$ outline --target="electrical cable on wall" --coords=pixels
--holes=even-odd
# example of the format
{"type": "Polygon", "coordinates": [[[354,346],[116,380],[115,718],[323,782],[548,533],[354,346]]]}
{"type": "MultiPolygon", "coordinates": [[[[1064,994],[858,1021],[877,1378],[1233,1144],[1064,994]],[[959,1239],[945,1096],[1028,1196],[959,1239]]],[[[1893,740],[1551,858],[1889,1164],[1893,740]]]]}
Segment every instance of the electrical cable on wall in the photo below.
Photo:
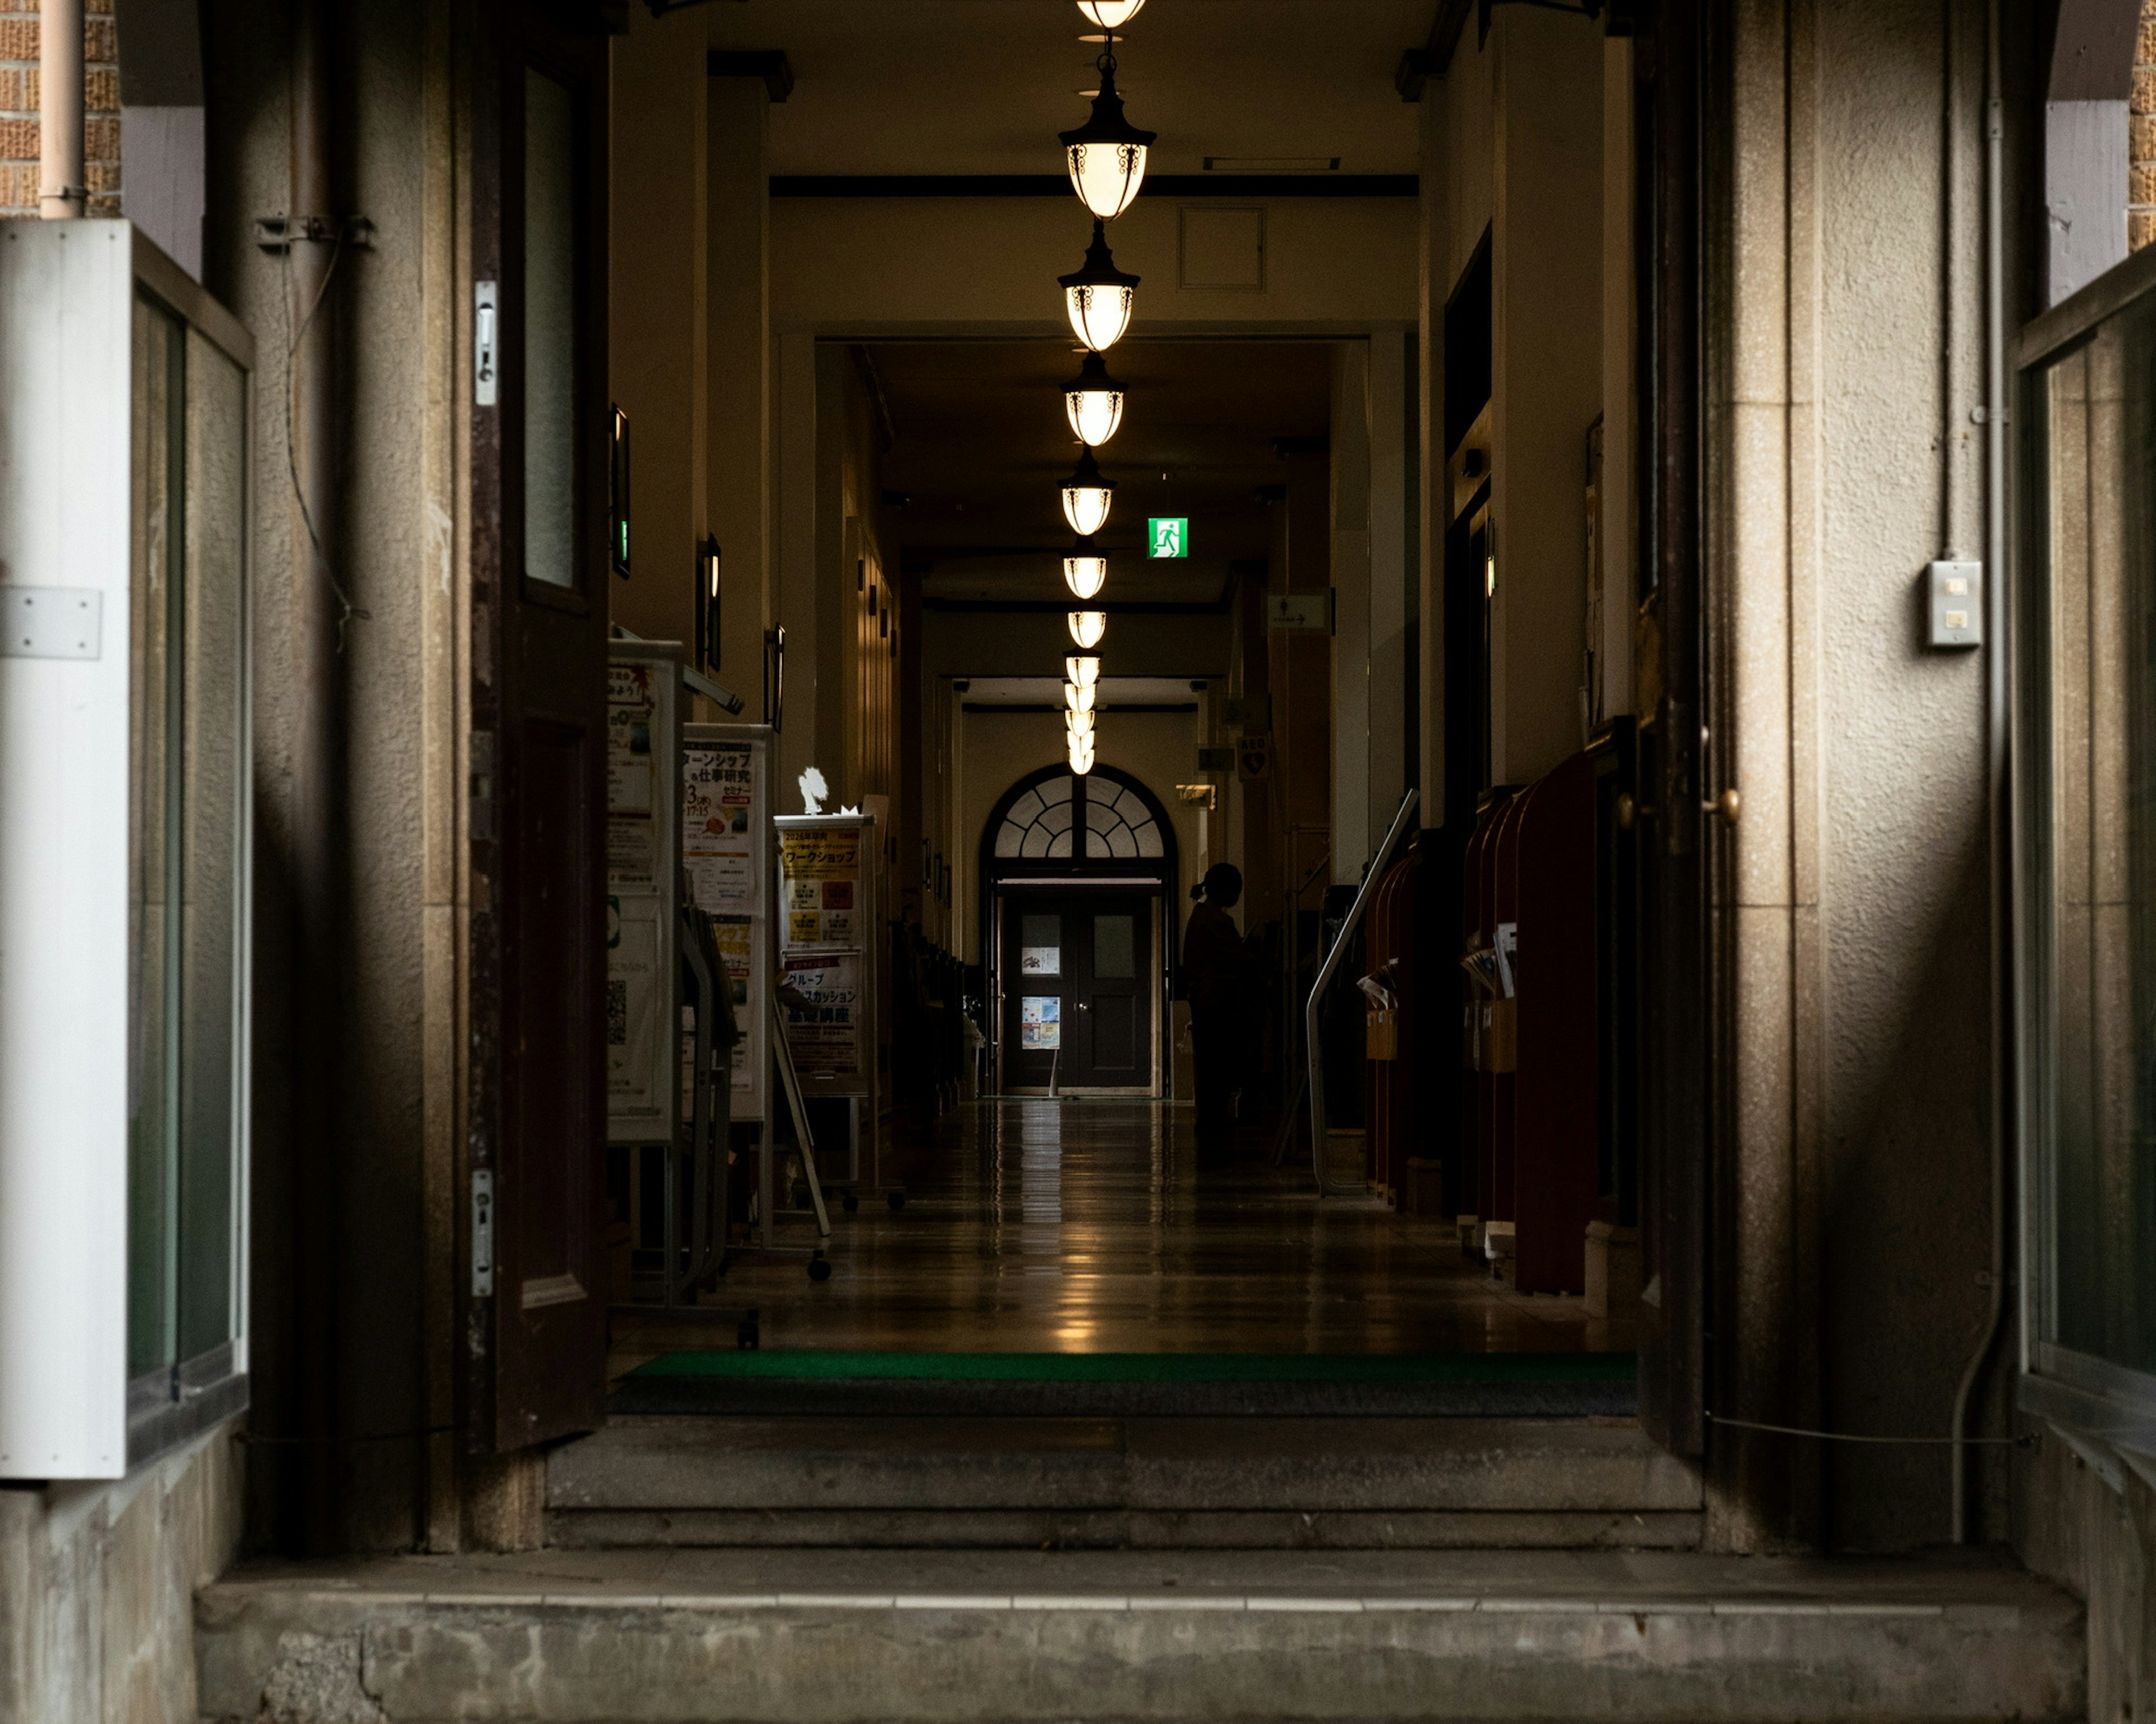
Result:
{"type": "Polygon", "coordinates": [[[280,297],[289,339],[284,351],[285,441],[290,480],[310,545],[313,566],[334,594],[341,608],[337,630],[338,653],[344,651],[349,620],[371,620],[371,613],[356,607],[332,569],[319,536],[298,471],[295,430],[296,372],[295,361],[300,345],[323,303],[341,259],[345,241],[341,226],[333,240],[330,264],[305,317],[294,326],[291,301],[292,246],[300,241],[293,238],[284,248],[285,282],[280,297]]]}

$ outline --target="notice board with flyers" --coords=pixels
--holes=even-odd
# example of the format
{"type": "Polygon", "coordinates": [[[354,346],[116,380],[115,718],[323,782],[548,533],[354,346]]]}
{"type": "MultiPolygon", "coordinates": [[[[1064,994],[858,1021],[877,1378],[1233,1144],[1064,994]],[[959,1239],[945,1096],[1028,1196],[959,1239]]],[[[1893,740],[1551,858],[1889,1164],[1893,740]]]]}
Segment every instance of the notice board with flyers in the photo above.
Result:
{"type": "Polygon", "coordinates": [[[773,731],[765,725],[697,723],[685,726],[683,753],[683,868],[694,902],[710,921],[730,983],[740,1038],[733,1047],[731,1119],[736,1123],[767,1123],[771,1091],[769,1024],[773,962],[772,908],[775,892],[770,808],[773,731]]]}
{"type": "Polygon", "coordinates": [[[680,1126],[678,1024],[681,1002],[675,915],[680,886],[683,649],[666,643],[614,641],[610,649],[607,711],[607,1136],[610,1144],[672,1143],[680,1126]]]}
{"type": "MultiPolygon", "coordinates": [[[[883,910],[883,837],[874,815],[849,814],[782,817],[777,821],[780,996],[787,1038],[805,1095],[855,1098],[858,1139],[873,1142],[881,1093],[880,971],[885,929],[883,910]]],[[[854,1146],[854,1177],[859,1178],[858,1142],[854,1146]]]]}

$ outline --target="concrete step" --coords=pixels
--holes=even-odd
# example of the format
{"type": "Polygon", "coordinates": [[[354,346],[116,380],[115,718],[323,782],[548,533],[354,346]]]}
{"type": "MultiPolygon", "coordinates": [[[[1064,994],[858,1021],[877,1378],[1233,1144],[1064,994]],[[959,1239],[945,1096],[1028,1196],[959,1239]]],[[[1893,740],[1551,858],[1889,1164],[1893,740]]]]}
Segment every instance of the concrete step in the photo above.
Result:
{"type": "Polygon", "coordinates": [[[1381,1724],[1394,1720],[1648,1724],[1954,1724],[1965,1719],[2065,1724],[2085,1716],[2083,1615],[2071,1597],[2005,1566],[1591,1552],[543,1552],[523,1557],[406,1558],[238,1573],[198,1597],[199,1710],[204,1721],[400,1724],[1381,1724]]]}
{"type": "Polygon", "coordinates": [[[557,1449],[547,1464],[549,1541],[563,1547],[711,1546],[986,1547],[1095,1548],[1595,1547],[1685,1549],[1697,1544],[1702,1496],[1697,1471],[1654,1447],[1631,1421],[1341,1419],[756,1419],[617,1417],[602,1432],[557,1449]]]}

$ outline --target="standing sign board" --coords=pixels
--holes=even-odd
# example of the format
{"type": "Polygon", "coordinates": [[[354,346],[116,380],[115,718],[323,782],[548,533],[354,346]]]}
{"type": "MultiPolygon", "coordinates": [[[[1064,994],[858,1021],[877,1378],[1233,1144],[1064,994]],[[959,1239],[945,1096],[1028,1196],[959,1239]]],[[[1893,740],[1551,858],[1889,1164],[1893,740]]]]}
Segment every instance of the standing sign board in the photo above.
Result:
{"type": "Polygon", "coordinates": [[[805,1096],[851,1099],[854,1129],[846,1178],[860,1179],[860,1144],[875,1142],[880,1101],[879,998],[883,918],[880,834],[873,815],[843,814],[780,818],[774,823],[778,834],[780,960],[787,1037],[805,1096]]]}
{"type": "Polygon", "coordinates": [[[613,642],[607,679],[607,1141],[615,1144],[673,1143],[680,1123],[679,1025],[681,1003],[675,935],[680,869],[682,798],[681,648],[670,644],[613,642]]]}
{"type": "Polygon", "coordinates": [[[683,860],[695,904],[711,921],[716,942],[727,968],[740,1038],[733,1046],[732,1119],[736,1122],[768,1122],[771,1050],[767,1030],[772,962],[772,856],[769,790],[772,731],[762,725],[694,724],[685,726],[683,759],[683,860]]]}

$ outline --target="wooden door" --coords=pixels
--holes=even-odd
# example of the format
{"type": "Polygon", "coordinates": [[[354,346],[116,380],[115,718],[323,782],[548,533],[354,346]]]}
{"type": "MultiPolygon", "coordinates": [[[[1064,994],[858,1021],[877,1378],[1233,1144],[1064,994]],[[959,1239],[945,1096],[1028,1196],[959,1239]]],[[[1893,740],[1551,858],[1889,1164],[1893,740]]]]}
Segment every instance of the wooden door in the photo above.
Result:
{"type": "Polygon", "coordinates": [[[1066,1088],[1149,1090],[1154,1080],[1152,1002],[1158,966],[1153,954],[1152,900],[1150,895],[1125,892],[1088,894],[1072,899],[1065,913],[1077,936],[1079,964],[1073,982],[1075,1018],[1074,1054],[1063,1079],[1066,1088]]]}
{"type": "Polygon", "coordinates": [[[1701,429],[1703,381],[1701,322],[1704,22],[1699,0],[1660,0],[1643,8],[1637,44],[1641,450],[1641,676],[1660,684],[1640,728],[1640,815],[1635,831],[1639,903],[1640,1219],[1644,1287],[1640,1335],[1640,1409],[1643,1426],[1656,1440],[1680,1455],[1705,1452],[1711,1008],[1705,782],[1706,661],[1702,595],[1701,429]]]}
{"type": "Polygon", "coordinates": [[[504,1451],[598,1425],[603,1418],[607,1286],[603,1246],[604,1093],[604,717],[608,443],[605,364],[607,37],[556,7],[543,14],[511,0],[485,0],[473,41],[471,479],[470,1129],[465,1431],[475,1452],[504,1451]]]}

